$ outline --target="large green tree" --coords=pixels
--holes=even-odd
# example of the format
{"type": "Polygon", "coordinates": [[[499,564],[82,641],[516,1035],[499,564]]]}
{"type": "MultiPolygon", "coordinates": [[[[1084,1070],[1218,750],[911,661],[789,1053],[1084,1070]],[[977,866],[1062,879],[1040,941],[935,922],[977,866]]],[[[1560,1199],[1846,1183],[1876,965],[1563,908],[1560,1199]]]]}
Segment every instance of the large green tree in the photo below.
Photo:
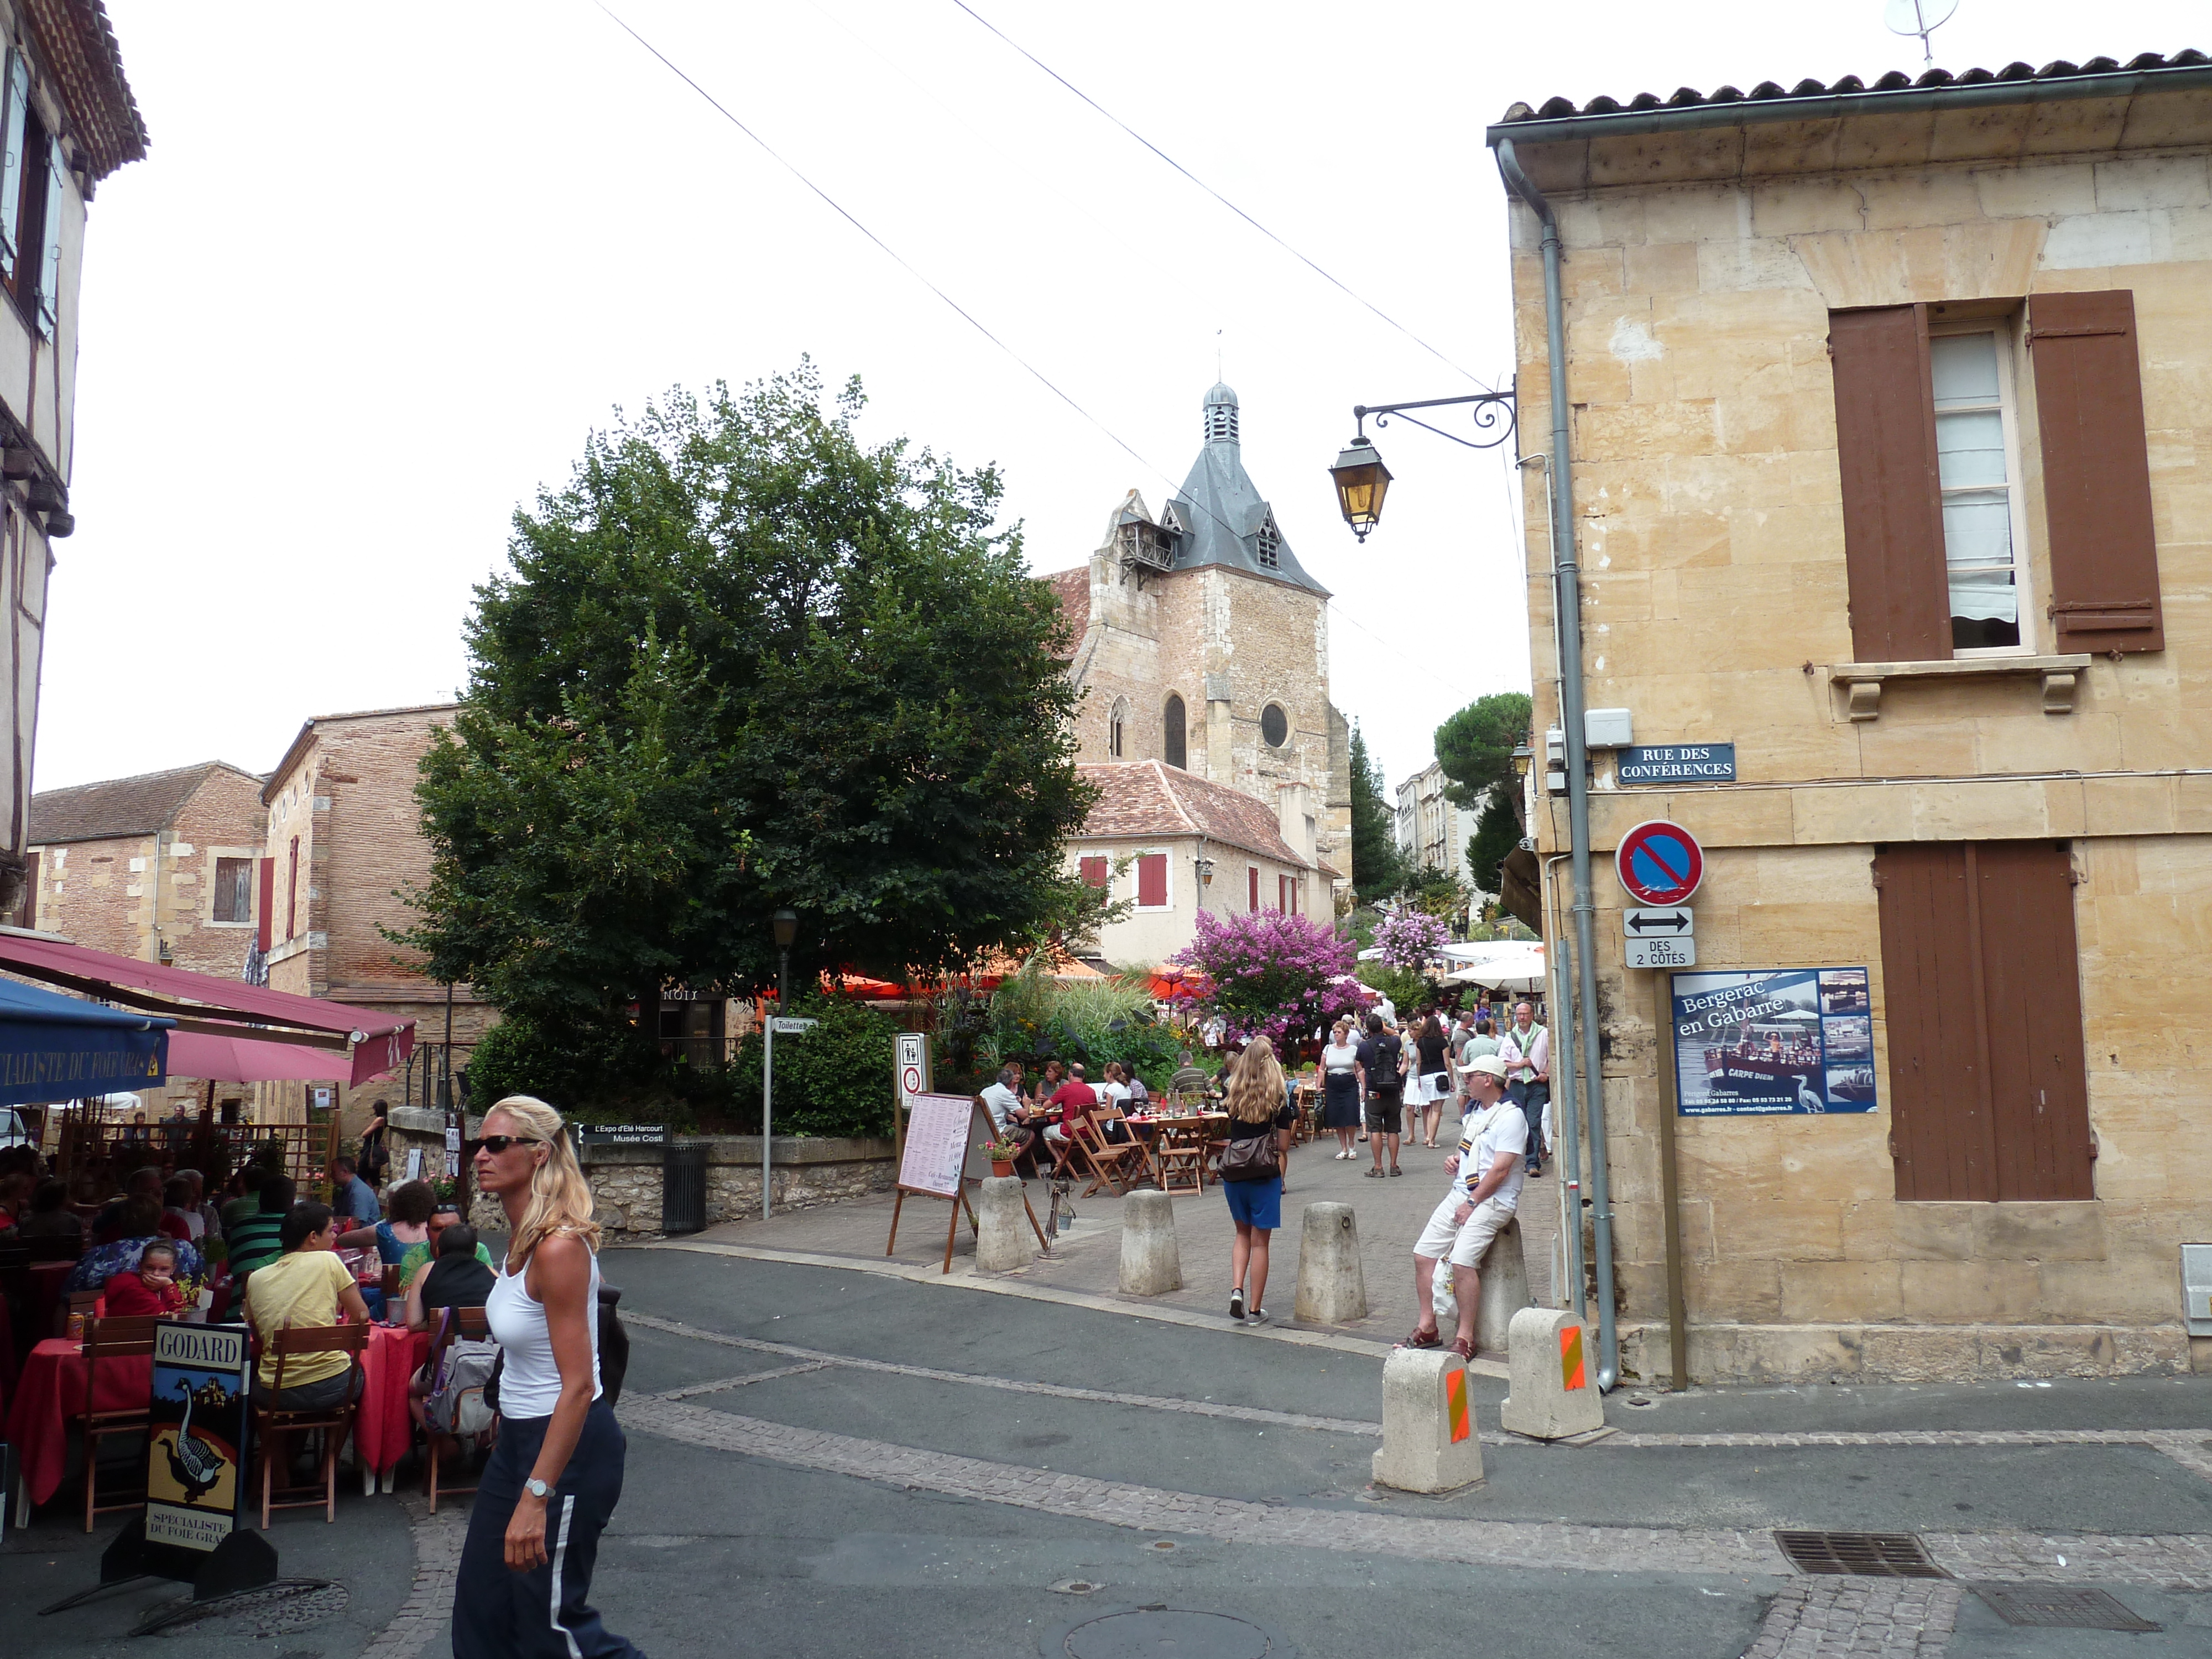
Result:
{"type": "Polygon", "coordinates": [[[1395,891],[1405,877],[1405,868],[1395,839],[1395,811],[1387,793],[1383,775],[1370,757],[1359,726],[1353,724],[1350,746],[1352,854],[1354,891],[1360,902],[1370,903],[1395,891]]]}
{"type": "Polygon", "coordinates": [[[1486,696],[1451,715],[1435,731],[1434,744],[1438,766],[1451,783],[1448,796],[1458,805],[1470,809],[1480,805],[1485,792],[1494,785],[1518,803],[1519,787],[1512,769],[1512,750],[1529,736],[1533,700],[1524,692],[1505,692],[1486,696]]]}
{"type": "Polygon", "coordinates": [[[649,1036],[627,1017],[674,982],[743,994],[775,981],[770,913],[788,905],[800,918],[790,967],[794,989],[825,969],[889,974],[952,968],[998,948],[1018,951],[1079,926],[1096,902],[1062,867],[1062,841],[1079,826],[1091,799],[1073,766],[1064,622],[1048,589],[1023,572],[1018,532],[995,527],[1002,485],[992,468],[964,471],[902,440],[866,446],[854,428],[865,401],[856,380],[830,398],[806,364],[734,394],[676,392],[590,439],[569,482],[514,516],[507,573],[481,586],[466,632],[471,674],[453,732],[424,757],[417,793],[434,862],[410,943],[437,977],[471,980],[506,1013],[605,1069],[653,1064],[649,1036]]]}

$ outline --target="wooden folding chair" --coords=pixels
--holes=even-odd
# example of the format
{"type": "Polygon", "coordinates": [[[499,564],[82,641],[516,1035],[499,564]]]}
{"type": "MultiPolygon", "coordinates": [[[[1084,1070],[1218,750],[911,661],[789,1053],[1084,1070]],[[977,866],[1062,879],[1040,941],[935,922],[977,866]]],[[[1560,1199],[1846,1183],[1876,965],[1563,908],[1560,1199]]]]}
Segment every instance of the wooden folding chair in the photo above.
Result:
{"type": "Polygon", "coordinates": [[[266,1530],[272,1508],[311,1507],[319,1501],[325,1509],[326,1522],[335,1522],[336,1458],[356,1419],[362,1380],[362,1357],[368,1342],[369,1327],[365,1323],[298,1328],[289,1324],[279,1329],[267,1352],[275,1357],[276,1369],[270,1389],[264,1394],[257,1383],[252,1397],[255,1446],[261,1469],[262,1528],[266,1530]],[[288,1362],[305,1356],[340,1352],[349,1358],[346,1400],[338,1407],[302,1411],[283,1411],[272,1403],[286,1386],[285,1375],[288,1362]],[[325,1431],[319,1480],[313,1486],[274,1487],[274,1455],[278,1437],[317,1429],[325,1431]]]}
{"type": "Polygon", "coordinates": [[[1204,1188],[1206,1149],[1202,1137],[1194,1142],[1188,1128],[1170,1122],[1161,1125],[1152,1152],[1155,1179],[1161,1190],[1171,1194],[1182,1192],[1202,1193],[1204,1188]]]}
{"type": "MultiPolygon", "coordinates": [[[[487,1340],[490,1335],[487,1313],[483,1308],[447,1308],[438,1334],[434,1340],[428,1364],[429,1376],[436,1377],[448,1348],[456,1340],[487,1340]]],[[[425,1422],[425,1431],[428,1445],[425,1474],[425,1488],[429,1512],[434,1515],[441,1492],[447,1496],[473,1493],[477,1486],[441,1486],[440,1469],[443,1443],[451,1437],[425,1422]]]]}
{"type": "Polygon", "coordinates": [[[139,1507],[146,1501],[143,1486],[131,1495],[100,1504],[97,1491],[98,1452],[100,1441],[116,1436],[147,1433],[150,1425],[150,1364],[158,1319],[155,1315],[104,1318],[88,1316],[83,1326],[86,1386],[84,1410],[70,1419],[82,1425],[84,1443],[85,1532],[93,1532],[96,1514],[139,1507]],[[143,1396],[134,1395],[134,1403],[123,1408],[100,1409],[100,1376],[103,1363],[112,1369],[117,1362],[138,1358],[149,1360],[148,1385],[143,1396]]]}
{"type": "Polygon", "coordinates": [[[1086,1116],[1078,1121],[1078,1145],[1094,1176],[1084,1196],[1089,1196],[1106,1186],[1115,1196],[1127,1193],[1134,1183],[1127,1177],[1126,1167],[1133,1158],[1142,1164],[1146,1157],[1146,1148],[1133,1139],[1121,1143],[1108,1143],[1096,1118],[1086,1116]]]}

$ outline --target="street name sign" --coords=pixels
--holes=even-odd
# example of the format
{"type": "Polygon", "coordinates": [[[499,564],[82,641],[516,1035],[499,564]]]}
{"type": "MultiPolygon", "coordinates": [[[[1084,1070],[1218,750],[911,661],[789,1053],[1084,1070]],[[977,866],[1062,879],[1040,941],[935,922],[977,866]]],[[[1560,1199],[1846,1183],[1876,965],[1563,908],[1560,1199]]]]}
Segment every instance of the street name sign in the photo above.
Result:
{"type": "Polygon", "coordinates": [[[1706,782],[1735,782],[1737,777],[1734,742],[1725,743],[1630,746],[1619,751],[1616,765],[1616,781],[1621,785],[1655,784],[1690,781],[1706,782]]]}
{"type": "Polygon", "coordinates": [[[1679,938],[1658,937],[1642,938],[1632,937],[1626,942],[1626,966],[1642,969],[1669,969],[1695,966],[1695,937],[1686,934],[1679,938]]]}
{"type": "Polygon", "coordinates": [[[1659,936],[1686,938],[1694,932],[1694,915],[1687,907],[1639,908],[1632,906],[1622,912],[1625,937],[1631,939],[1659,936]]]}
{"type": "Polygon", "coordinates": [[[1682,905],[1697,891],[1703,877],[1703,854],[1698,841],[1688,830],[1667,820],[1650,820],[1637,825],[1622,836],[1616,850],[1616,872],[1623,889],[1641,905],[1662,908],[1682,905]]]}

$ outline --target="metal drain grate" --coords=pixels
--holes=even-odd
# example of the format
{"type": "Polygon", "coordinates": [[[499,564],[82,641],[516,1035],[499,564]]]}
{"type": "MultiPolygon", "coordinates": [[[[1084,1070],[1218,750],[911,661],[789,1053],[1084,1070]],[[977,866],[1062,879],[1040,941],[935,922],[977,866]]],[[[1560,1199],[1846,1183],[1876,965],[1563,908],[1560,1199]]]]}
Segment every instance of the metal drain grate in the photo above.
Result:
{"type": "Polygon", "coordinates": [[[2154,1632],[2163,1629],[2160,1624],[2142,1620],[2106,1591],[2094,1589],[2064,1589],[2044,1586],[1978,1584],[1972,1586],[1978,1596],[2010,1626],[2106,1630],[2135,1632],[2154,1632]]]}
{"type": "Polygon", "coordinates": [[[1929,1559],[1917,1537],[1913,1534],[1778,1530],[1773,1535],[1783,1553],[1801,1572],[1814,1575],[1850,1575],[1894,1577],[1940,1578],[1950,1576],[1929,1559]]]}

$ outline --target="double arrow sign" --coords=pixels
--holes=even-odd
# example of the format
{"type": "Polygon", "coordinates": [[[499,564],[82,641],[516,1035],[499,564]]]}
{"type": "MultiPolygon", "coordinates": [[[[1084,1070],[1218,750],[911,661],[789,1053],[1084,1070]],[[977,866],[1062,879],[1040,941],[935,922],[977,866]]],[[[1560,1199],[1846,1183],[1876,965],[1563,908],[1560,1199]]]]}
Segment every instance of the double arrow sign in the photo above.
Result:
{"type": "Polygon", "coordinates": [[[1665,908],[1628,908],[1622,913],[1625,936],[1632,939],[1657,934],[1673,937],[1690,935],[1694,930],[1694,916],[1686,907],[1665,908]]]}

